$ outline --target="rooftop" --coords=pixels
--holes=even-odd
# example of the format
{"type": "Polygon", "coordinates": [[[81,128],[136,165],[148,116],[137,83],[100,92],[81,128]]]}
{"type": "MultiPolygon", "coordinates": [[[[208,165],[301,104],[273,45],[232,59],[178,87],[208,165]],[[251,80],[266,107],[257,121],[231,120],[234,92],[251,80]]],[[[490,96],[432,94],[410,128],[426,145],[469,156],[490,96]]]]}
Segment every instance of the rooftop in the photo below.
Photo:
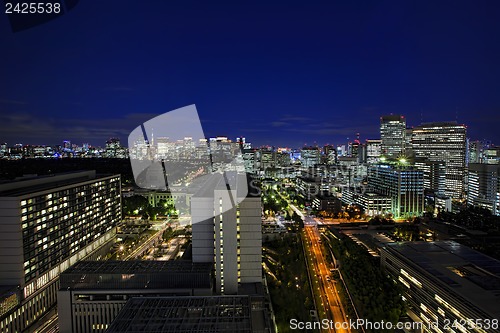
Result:
{"type": "Polygon", "coordinates": [[[52,175],[48,175],[32,177],[22,177],[18,179],[0,184],[0,197],[16,197],[60,187],[79,183],[92,180],[96,178],[96,174],[95,169],[91,171],[83,171],[60,173],[52,175]]]}
{"type": "Polygon", "coordinates": [[[207,297],[143,297],[130,299],[106,332],[111,333],[165,332],[218,333],[233,333],[270,332],[269,328],[261,318],[254,318],[266,310],[262,307],[256,306],[250,296],[211,296],[207,297]]]}
{"type": "Polygon", "coordinates": [[[500,261],[485,255],[453,241],[440,241],[438,242],[416,242],[394,243],[387,244],[387,249],[398,254],[406,259],[411,264],[426,272],[428,277],[433,279],[452,292],[457,294],[484,311],[488,312],[493,318],[500,318],[500,284],[500,261]]]}
{"type": "Polygon", "coordinates": [[[60,288],[65,289],[69,288],[74,289],[117,289],[121,288],[130,289],[141,289],[145,288],[152,289],[156,288],[161,289],[190,288],[211,288],[211,279],[212,265],[209,263],[194,263],[190,261],[181,260],[161,261],[153,261],[136,260],[132,261],[80,261],[60,275],[60,288]]]}
{"type": "Polygon", "coordinates": [[[228,189],[237,191],[237,198],[260,196],[257,189],[250,184],[251,180],[247,174],[239,174],[235,172],[225,172],[224,174],[216,173],[202,177],[206,179],[203,184],[198,184],[197,190],[193,197],[210,198],[214,196],[214,190],[228,190],[228,189]]]}

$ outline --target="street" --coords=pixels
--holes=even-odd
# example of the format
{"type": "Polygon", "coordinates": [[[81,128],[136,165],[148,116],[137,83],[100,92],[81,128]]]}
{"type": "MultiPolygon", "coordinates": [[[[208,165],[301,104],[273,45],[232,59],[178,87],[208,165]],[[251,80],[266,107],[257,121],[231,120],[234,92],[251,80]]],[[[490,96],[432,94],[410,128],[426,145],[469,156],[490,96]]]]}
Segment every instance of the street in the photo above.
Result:
{"type": "MultiPolygon", "coordinates": [[[[321,247],[321,236],[316,226],[316,221],[307,215],[304,219],[304,234],[311,256],[315,275],[319,282],[320,288],[319,292],[327,318],[336,322],[342,323],[347,322],[344,310],[342,306],[336,286],[337,281],[334,281],[331,277],[330,269],[334,269],[333,264],[327,263],[321,247]]],[[[340,327],[336,329],[332,327],[329,332],[350,332],[350,330],[340,327]]]]}

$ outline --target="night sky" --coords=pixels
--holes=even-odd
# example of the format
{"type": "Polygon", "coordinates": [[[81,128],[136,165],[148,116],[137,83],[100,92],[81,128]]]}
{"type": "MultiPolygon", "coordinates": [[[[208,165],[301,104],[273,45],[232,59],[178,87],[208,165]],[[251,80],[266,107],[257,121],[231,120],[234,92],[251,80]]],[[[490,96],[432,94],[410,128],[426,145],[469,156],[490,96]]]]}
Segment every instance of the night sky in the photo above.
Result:
{"type": "Polygon", "coordinates": [[[244,136],[255,145],[265,144],[296,147],[306,144],[343,143],[360,131],[361,139],[379,138],[379,116],[397,112],[405,115],[411,127],[427,121],[455,120],[467,125],[471,139],[486,139],[500,144],[500,1],[494,1],[284,1],[178,1],[108,0],[104,1],[81,1],[75,8],[59,18],[28,30],[13,33],[5,14],[0,15],[0,140],[10,144],[61,144],[63,140],[103,146],[108,137],[120,137],[123,143],[134,128],[150,118],[185,105],[196,104],[206,136],[225,135],[231,137],[244,136]]]}

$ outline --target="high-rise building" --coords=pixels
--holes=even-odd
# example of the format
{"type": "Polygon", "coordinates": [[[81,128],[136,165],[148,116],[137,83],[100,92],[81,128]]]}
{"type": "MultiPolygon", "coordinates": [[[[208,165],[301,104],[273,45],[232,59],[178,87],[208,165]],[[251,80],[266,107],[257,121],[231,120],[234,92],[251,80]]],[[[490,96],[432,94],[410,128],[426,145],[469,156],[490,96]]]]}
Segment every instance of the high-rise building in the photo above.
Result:
{"type": "Polygon", "coordinates": [[[426,158],[430,161],[443,161],[445,164],[445,194],[456,199],[463,197],[465,174],[466,140],[466,127],[455,122],[443,122],[441,123],[426,123],[414,128],[412,136],[412,146],[416,158],[426,158]]]}
{"type": "Polygon", "coordinates": [[[256,172],[257,168],[256,154],[256,150],[254,149],[243,149],[242,153],[243,161],[245,167],[245,171],[248,173],[253,174],[256,172]]]}
{"type": "Polygon", "coordinates": [[[406,129],[406,120],[404,116],[398,115],[388,115],[380,117],[381,152],[382,155],[389,158],[397,158],[405,155],[406,129]]]}
{"type": "MultiPolygon", "coordinates": [[[[359,140],[360,139],[356,139],[352,142],[349,142],[349,148],[348,146],[349,155],[350,157],[354,157],[358,158],[360,154],[360,149],[362,149],[362,146],[359,140]]],[[[359,138],[359,134],[358,132],[358,136],[359,138]]]]}
{"type": "Polygon", "coordinates": [[[368,188],[370,192],[376,193],[391,198],[392,207],[391,212],[396,218],[400,218],[418,216],[422,214],[424,210],[424,199],[423,176],[423,172],[413,167],[407,166],[400,166],[380,164],[376,165],[372,165],[368,167],[368,188]]]}
{"type": "Polygon", "coordinates": [[[492,147],[485,149],[483,152],[483,156],[482,163],[491,164],[500,164],[500,147],[492,147]]]}
{"type": "Polygon", "coordinates": [[[430,161],[424,158],[422,159],[417,158],[414,162],[416,168],[423,171],[423,179],[424,189],[426,192],[430,192],[441,195],[444,195],[445,191],[446,178],[445,177],[445,163],[442,161],[430,161]]]}
{"type": "Polygon", "coordinates": [[[470,163],[468,169],[468,184],[467,203],[470,205],[479,206],[488,209],[495,215],[500,215],[500,165],[488,164],[470,163]]]}
{"type": "Polygon", "coordinates": [[[305,168],[313,167],[315,165],[320,163],[320,151],[318,147],[305,147],[301,149],[301,159],[302,167],[305,168]]]}
{"type": "Polygon", "coordinates": [[[347,156],[347,150],[345,145],[340,145],[338,146],[337,147],[337,156],[340,157],[347,156]]]}
{"type": "Polygon", "coordinates": [[[0,143],[0,157],[1,157],[7,154],[8,150],[7,152],[7,143],[0,143]]]}
{"type": "Polygon", "coordinates": [[[376,163],[380,160],[381,152],[381,140],[377,140],[367,139],[365,145],[366,152],[365,157],[366,163],[367,163],[371,164],[376,163]]]}
{"type": "Polygon", "coordinates": [[[126,158],[128,157],[127,150],[126,148],[121,146],[120,139],[116,138],[110,138],[106,143],[105,147],[104,156],[110,158],[126,158]]]}
{"type": "Polygon", "coordinates": [[[50,176],[27,178],[0,185],[0,286],[11,286],[15,289],[16,305],[0,316],[0,332],[22,332],[55,306],[60,274],[78,261],[87,258],[99,258],[100,252],[114,241],[115,229],[121,218],[121,194],[120,175],[96,176],[95,171],[84,171],[50,176]]]}
{"type": "Polygon", "coordinates": [[[334,145],[325,145],[323,148],[324,163],[330,165],[336,164],[337,162],[337,151],[334,145]]]}
{"type": "Polygon", "coordinates": [[[262,170],[266,170],[271,168],[275,168],[277,164],[276,157],[276,152],[271,150],[266,149],[262,149],[260,155],[260,169],[262,170]]]}
{"type": "Polygon", "coordinates": [[[232,173],[223,174],[213,174],[201,188],[191,199],[192,233],[192,248],[193,262],[209,262],[214,264],[215,274],[215,289],[218,294],[237,294],[239,284],[262,282],[261,268],[262,262],[261,203],[260,195],[255,188],[248,184],[247,175],[232,173]],[[245,199],[238,204],[235,203],[235,197],[245,199]],[[242,192],[248,189],[248,194],[242,192]]]}
{"type": "Polygon", "coordinates": [[[72,148],[71,141],[67,140],[63,141],[63,148],[66,150],[71,150],[72,148]]]}
{"type": "Polygon", "coordinates": [[[419,332],[451,332],[452,325],[455,332],[471,333],[486,332],[491,333],[500,332],[498,321],[500,317],[500,297],[498,289],[500,262],[465,246],[452,241],[442,241],[438,242],[406,242],[390,243],[381,249],[381,265],[393,279],[399,282],[403,291],[402,296],[408,307],[407,311],[409,318],[416,322],[420,322],[422,326],[419,332]],[[478,323],[496,323],[487,327],[478,323]]]}

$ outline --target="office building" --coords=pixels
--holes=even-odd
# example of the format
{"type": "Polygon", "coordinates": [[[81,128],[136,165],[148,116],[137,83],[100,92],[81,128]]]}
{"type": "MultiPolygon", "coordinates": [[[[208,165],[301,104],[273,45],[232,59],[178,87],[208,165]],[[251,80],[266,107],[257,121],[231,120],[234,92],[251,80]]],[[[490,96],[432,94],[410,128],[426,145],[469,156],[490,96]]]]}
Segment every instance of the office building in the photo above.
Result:
{"type": "Polygon", "coordinates": [[[317,147],[305,147],[301,149],[301,159],[302,167],[305,168],[313,167],[315,165],[320,163],[320,156],[321,158],[320,149],[317,147]]]}
{"type": "Polygon", "coordinates": [[[484,149],[482,163],[491,164],[500,164],[500,147],[492,147],[484,149]]]}
{"type": "Polygon", "coordinates": [[[192,237],[192,248],[193,262],[208,262],[214,264],[215,274],[215,289],[218,294],[236,294],[239,284],[262,282],[262,263],[261,202],[260,195],[249,180],[246,175],[233,173],[212,174],[204,185],[191,197],[192,237]],[[236,198],[243,199],[238,205],[236,202],[236,198]]]}
{"type": "Polygon", "coordinates": [[[337,151],[334,145],[325,145],[323,148],[323,153],[324,159],[321,164],[325,164],[332,165],[337,163],[337,151]]]}
{"type": "Polygon", "coordinates": [[[446,181],[445,174],[446,170],[445,166],[445,162],[441,161],[431,161],[425,158],[419,158],[414,160],[414,166],[419,170],[423,171],[423,178],[424,188],[426,192],[437,193],[435,194],[444,195],[446,187],[446,181]]]}
{"type": "Polygon", "coordinates": [[[252,174],[256,173],[257,169],[258,169],[257,165],[260,164],[256,160],[256,156],[257,154],[256,149],[243,149],[242,154],[244,166],[245,168],[245,172],[252,174]]]}
{"type": "Polygon", "coordinates": [[[133,298],[128,302],[106,333],[166,332],[174,333],[178,332],[207,333],[250,333],[254,332],[267,333],[273,332],[269,315],[265,307],[265,303],[261,297],[240,296],[184,297],[180,298],[172,297],[147,297],[133,298]]]}
{"type": "Polygon", "coordinates": [[[268,169],[275,168],[277,164],[276,156],[276,152],[275,151],[262,149],[261,151],[260,158],[260,169],[264,171],[268,169]]]}
{"type": "Polygon", "coordinates": [[[338,157],[338,165],[333,168],[334,173],[337,185],[345,185],[349,187],[357,187],[361,186],[367,175],[367,164],[360,164],[356,157],[338,157]]]}
{"type": "Polygon", "coordinates": [[[377,163],[379,162],[382,150],[381,145],[381,140],[371,140],[367,139],[365,143],[365,151],[366,149],[365,157],[365,162],[371,164],[377,163]]]}
{"type": "Polygon", "coordinates": [[[466,148],[466,127],[455,122],[444,122],[440,123],[426,123],[414,128],[412,136],[412,146],[416,158],[425,158],[431,161],[441,161],[445,163],[445,194],[454,198],[458,199],[463,197],[465,176],[466,170],[465,166],[466,148]]]}
{"type": "Polygon", "coordinates": [[[0,157],[2,157],[8,154],[8,150],[7,143],[0,143],[0,157]]]}
{"type": "Polygon", "coordinates": [[[492,164],[488,164],[470,163],[468,169],[468,183],[467,204],[470,205],[482,207],[487,209],[495,215],[500,215],[500,165],[492,164]]]}
{"type": "Polygon", "coordinates": [[[433,212],[437,215],[440,211],[448,212],[452,212],[452,202],[451,197],[446,196],[438,194],[437,194],[433,196],[434,201],[434,205],[435,211],[433,212]]]}
{"type": "Polygon", "coordinates": [[[424,199],[423,176],[423,172],[413,167],[407,166],[403,166],[381,164],[368,167],[368,191],[370,192],[389,197],[391,200],[391,213],[397,218],[406,218],[414,216],[420,216],[424,210],[424,199]]]}
{"type": "Polygon", "coordinates": [[[372,192],[364,192],[362,189],[350,188],[347,187],[342,189],[342,193],[341,198],[342,203],[349,205],[356,205],[363,209],[364,213],[369,216],[385,215],[392,212],[392,201],[391,197],[384,195],[377,194],[372,192]]]}
{"type": "Polygon", "coordinates": [[[476,140],[477,141],[471,141],[467,138],[467,165],[471,163],[481,163],[482,150],[482,146],[480,141],[476,140]]]}
{"type": "Polygon", "coordinates": [[[405,155],[406,129],[406,120],[404,116],[398,115],[389,115],[380,117],[381,155],[387,158],[397,158],[405,155]]]}
{"type": "Polygon", "coordinates": [[[59,332],[64,333],[81,333],[104,332],[109,326],[130,298],[138,296],[145,297],[150,296],[212,296],[212,265],[208,263],[193,263],[189,261],[177,260],[170,261],[84,261],[78,263],[61,274],[60,281],[60,287],[57,298],[59,332]]]}
{"type": "MultiPolygon", "coordinates": [[[[360,154],[360,150],[362,150],[362,146],[358,138],[352,142],[349,142],[348,144],[348,148],[349,156],[352,157],[357,158],[359,161],[360,154]]],[[[359,134],[358,132],[358,136],[359,138],[359,134]]]]}
{"type": "Polygon", "coordinates": [[[402,286],[404,300],[408,303],[408,316],[415,322],[422,322],[423,326],[421,332],[446,332],[445,325],[456,332],[471,333],[489,333],[500,332],[498,321],[500,317],[500,294],[498,293],[500,277],[500,261],[492,258],[452,241],[441,241],[437,242],[408,242],[388,243],[381,251],[381,265],[394,280],[402,286]],[[490,323],[488,328],[481,323],[490,323]]]}
{"type": "Polygon", "coordinates": [[[55,305],[60,274],[78,261],[86,258],[97,259],[103,250],[114,241],[115,227],[121,219],[120,175],[96,176],[95,171],[87,171],[39,177],[25,178],[0,185],[0,221],[0,286],[14,286],[18,304],[0,317],[0,332],[21,332],[31,325],[55,305]]]}
{"type": "Polygon", "coordinates": [[[282,151],[284,152],[276,152],[276,158],[277,166],[280,167],[288,167],[292,164],[291,163],[290,153],[286,151],[282,151]]]}

